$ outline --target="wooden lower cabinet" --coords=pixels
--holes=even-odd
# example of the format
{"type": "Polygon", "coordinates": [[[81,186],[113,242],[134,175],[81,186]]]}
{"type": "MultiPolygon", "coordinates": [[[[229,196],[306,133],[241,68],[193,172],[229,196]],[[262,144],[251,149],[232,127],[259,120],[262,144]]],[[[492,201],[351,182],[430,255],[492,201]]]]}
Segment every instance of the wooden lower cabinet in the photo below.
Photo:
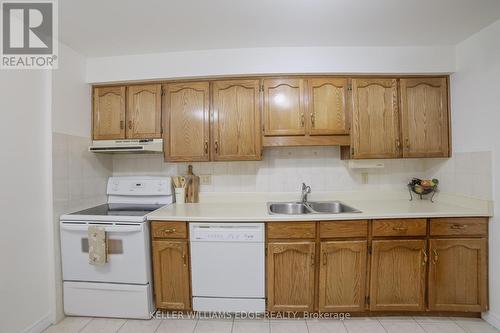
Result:
{"type": "Polygon", "coordinates": [[[365,291],[367,267],[367,240],[361,241],[327,241],[321,242],[321,262],[319,270],[319,310],[323,312],[340,312],[365,311],[365,291]]]}
{"type": "Polygon", "coordinates": [[[418,240],[408,239],[406,240],[376,240],[372,242],[371,272],[370,291],[370,310],[375,311],[421,311],[425,310],[425,278],[427,257],[425,240],[418,240]]]}
{"type": "Polygon", "coordinates": [[[188,240],[153,240],[152,244],[155,298],[156,306],[161,309],[180,310],[186,310],[191,309],[190,284],[188,240]]]}
{"type": "Polygon", "coordinates": [[[472,239],[434,239],[430,240],[430,258],[431,262],[429,268],[429,309],[432,311],[451,311],[478,312],[487,310],[487,243],[486,239],[472,239]]]}
{"type": "Polygon", "coordinates": [[[315,275],[315,241],[305,241],[303,242],[272,242],[268,243],[267,273],[267,285],[268,311],[313,311],[314,307],[315,275]]]}

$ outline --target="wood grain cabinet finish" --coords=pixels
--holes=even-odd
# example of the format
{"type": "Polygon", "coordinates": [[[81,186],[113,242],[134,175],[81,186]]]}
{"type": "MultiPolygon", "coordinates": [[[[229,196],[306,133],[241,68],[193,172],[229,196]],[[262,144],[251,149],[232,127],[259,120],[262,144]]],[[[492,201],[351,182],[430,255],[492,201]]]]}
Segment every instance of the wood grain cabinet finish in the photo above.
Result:
{"type": "Polygon", "coordinates": [[[367,240],[362,241],[333,241],[321,242],[321,251],[319,275],[319,310],[323,312],[342,312],[365,311],[365,293],[367,261],[367,240]]]}
{"type": "Polygon", "coordinates": [[[146,139],[161,138],[162,133],[161,128],[161,84],[155,84],[153,85],[135,85],[127,87],[127,114],[126,137],[132,139],[146,139]]]}
{"type": "Polygon", "coordinates": [[[430,248],[429,287],[429,309],[433,311],[446,311],[479,312],[487,310],[487,244],[486,239],[430,239],[430,248]]]}
{"type": "Polygon", "coordinates": [[[347,102],[348,80],[344,78],[314,78],[307,80],[308,94],[308,105],[309,113],[308,126],[310,135],[342,135],[349,134],[349,130],[347,122],[347,102]]]}
{"type": "Polygon", "coordinates": [[[316,234],[316,222],[277,222],[273,223],[267,223],[267,234],[269,239],[298,239],[315,238],[316,234]]]}
{"type": "Polygon", "coordinates": [[[400,79],[401,103],[401,116],[403,144],[403,157],[449,157],[449,136],[448,101],[447,78],[410,78],[410,79],[400,79]]]}
{"type": "Polygon", "coordinates": [[[306,126],[305,79],[286,79],[263,79],[264,109],[264,136],[270,136],[306,135],[306,126]]]}
{"type": "Polygon", "coordinates": [[[486,236],[488,232],[488,218],[435,218],[431,219],[430,234],[432,236],[467,236],[465,235],[474,236],[486,236]]]}
{"type": "Polygon", "coordinates": [[[370,289],[370,310],[375,311],[421,311],[425,310],[425,277],[427,261],[426,244],[426,240],[377,240],[372,242],[371,272],[370,289]]]}
{"type": "Polygon", "coordinates": [[[212,90],[213,109],[212,116],[212,144],[213,160],[219,161],[226,160],[260,160],[262,145],[261,140],[260,99],[260,80],[232,80],[228,81],[213,81],[212,90]]]}
{"type": "Polygon", "coordinates": [[[93,140],[106,140],[125,139],[125,121],[126,89],[124,86],[118,86],[114,87],[97,87],[93,89],[93,140]]]}
{"type": "Polygon", "coordinates": [[[399,128],[397,79],[352,79],[353,98],[353,114],[351,136],[352,158],[395,158],[401,156],[400,145],[400,133],[399,128]]]}
{"type": "Polygon", "coordinates": [[[187,310],[191,308],[190,284],[188,243],[187,240],[154,240],[152,243],[154,280],[155,302],[157,307],[162,309],[177,310],[187,310]]]}
{"type": "Polygon", "coordinates": [[[319,223],[319,232],[321,238],[337,238],[360,237],[368,237],[368,220],[348,220],[346,221],[323,221],[319,223]]]}
{"type": "Polygon", "coordinates": [[[372,234],[374,237],[415,236],[425,236],[427,233],[427,219],[385,219],[381,220],[372,220],[372,234]]]}
{"type": "Polygon", "coordinates": [[[268,311],[312,311],[314,307],[315,281],[315,242],[309,241],[307,242],[274,242],[268,243],[267,270],[267,285],[268,311]]]}
{"type": "Polygon", "coordinates": [[[151,224],[151,234],[153,239],[186,238],[188,237],[187,232],[187,222],[165,221],[153,221],[151,224]]]}
{"type": "Polygon", "coordinates": [[[165,93],[164,98],[164,152],[166,161],[210,161],[209,142],[209,130],[210,126],[209,115],[209,100],[209,82],[187,82],[185,83],[175,83],[163,85],[165,93]]]}

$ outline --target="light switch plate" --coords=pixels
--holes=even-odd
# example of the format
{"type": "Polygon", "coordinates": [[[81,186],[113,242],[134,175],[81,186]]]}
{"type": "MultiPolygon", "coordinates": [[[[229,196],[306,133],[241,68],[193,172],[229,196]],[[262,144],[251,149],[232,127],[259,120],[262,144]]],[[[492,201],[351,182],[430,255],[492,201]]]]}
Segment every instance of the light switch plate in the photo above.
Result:
{"type": "Polygon", "coordinates": [[[200,185],[211,185],[212,183],[211,175],[202,175],[198,176],[200,177],[200,185]]]}

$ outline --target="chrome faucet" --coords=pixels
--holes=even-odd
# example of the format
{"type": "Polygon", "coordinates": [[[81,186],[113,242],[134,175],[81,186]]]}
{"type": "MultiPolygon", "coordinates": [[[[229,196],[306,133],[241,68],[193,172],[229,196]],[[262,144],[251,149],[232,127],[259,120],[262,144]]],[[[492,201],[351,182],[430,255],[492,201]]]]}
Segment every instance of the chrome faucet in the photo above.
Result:
{"type": "Polygon", "coordinates": [[[307,203],[307,197],[311,192],[311,187],[307,185],[304,183],[302,183],[302,190],[301,199],[302,203],[307,203]]]}

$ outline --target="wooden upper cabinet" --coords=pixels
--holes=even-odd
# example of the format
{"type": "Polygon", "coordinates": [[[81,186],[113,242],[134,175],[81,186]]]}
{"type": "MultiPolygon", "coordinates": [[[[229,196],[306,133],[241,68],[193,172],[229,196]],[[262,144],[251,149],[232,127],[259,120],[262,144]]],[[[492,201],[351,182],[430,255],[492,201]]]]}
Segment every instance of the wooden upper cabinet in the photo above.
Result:
{"type": "Polygon", "coordinates": [[[260,160],[262,147],[261,138],[260,103],[259,80],[233,80],[229,81],[214,81],[212,87],[213,108],[212,129],[212,142],[213,160],[260,160]]]}
{"type": "Polygon", "coordinates": [[[352,158],[391,158],[400,157],[400,134],[399,127],[398,106],[397,79],[352,79],[353,98],[353,115],[351,132],[352,154],[352,158]]]}
{"type": "Polygon", "coordinates": [[[348,84],[347,79],[341,78],[316,78],[308,80],[308,97],[309,119],[309,135],[342,135],[349,134],[349,130],[347,122],[347,105],[346,100],[348,84]]]}
{"type": "Polygon", "coordinates": [[[479,312],[487,310],[487,246],[486,239],[431,239],[430,244],[429,290],[429,309],[436,311],[458,311],[479,312]]]}
{"type": "Polygon", "coordinates": [[[411,79],[400,79],[401,97],[401,106],[403,149],[403,157],[449,157],[449,125],[447,78],[411,78],[411,79]]]}
{"type": "Polygon", "coordinates": [[[187,82],[185,83],[177,83],[167,84],[163,87],[165,92],[164,99],[164,152],[166,161],[207,161],[210,159],[209,148],[209,130],[210,126],[209,117],[209,82],[187,82]]]}
{"type": "Polygon", "coordinates": [[[93,91],[93,140],[106,140],[125,139],[125,108],[126,88],[123,86],[119,86],[115,87],[96,87],[93,91]]]}
{"type": "Polygon", "coordinates": [[[157,307],[162,309],[179,310],[187,310],[191,308],[190,285],[188,242],[185,240],[154,240],[152,243],[154,279],[155,301],[157,307]]]}
{"type": "Polygon", "coordinates": [[[267,285],[268,307],[268,311],[312,311],[314,306],[314,289],[315,284],[314,280],[315,272],[315,242],[312,241],[308,242],[273,242],[268,244],[267,269],[267,285]]]}
{"type": "Polygon", "coordinates": [[[319,310],[322,312],[340,312],[365,311],[365,293],[367,258],[367,240],[363,241],[330,241],[321,243],[321,257],[319,285],[319,310]]]}
{"type": "Polygon", "coordinates": [[[427,261],[426,244],[425,240],[378,240],[372,242],[371,276],[370,287],[370,310],[375,311],[421,311],[425,310],[425,276],[427,261]]]}
{"type": "Polygon", "coordinates": [[[305,135],[306,131],[305,110],[306,106],[305,101],[305,81],[302,79],[263,79],[264,99],[264,136],[271,136],[305,135]]]}
{"type": "Polygon", "coordinates": [[[155,84],[153,85],[136,85],[127,87],[127,94],[128,98],[127,109],[127,127],[126,134],[127,138],[136,139],[144,139],[161,138],[161,84],[155,84]]]}

